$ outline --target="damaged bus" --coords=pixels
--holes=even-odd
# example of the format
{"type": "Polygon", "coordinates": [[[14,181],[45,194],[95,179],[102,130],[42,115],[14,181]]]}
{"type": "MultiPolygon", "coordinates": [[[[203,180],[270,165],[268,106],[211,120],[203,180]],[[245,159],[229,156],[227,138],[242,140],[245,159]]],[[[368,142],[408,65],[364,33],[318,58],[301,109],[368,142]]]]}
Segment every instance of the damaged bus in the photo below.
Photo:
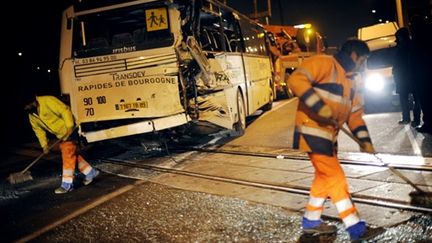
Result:
{"type": "Polygon", "coordinates": [[[222,3],[211,0],[146,0],[126,1],[114,0],[98,1],[84,0],[64,10],[62,17],[60,59],[59,68],[61,93],[69,98],[71,108],[79,128],[80,135],[90,142],[175,128],[189,124],[211,123],[221,128],[231,129],[242,135],[246,125],[246,117],[260,109],[271,110],[273,99],[272,65],[267,48],[264,30],[261,26],[222,3]]]}

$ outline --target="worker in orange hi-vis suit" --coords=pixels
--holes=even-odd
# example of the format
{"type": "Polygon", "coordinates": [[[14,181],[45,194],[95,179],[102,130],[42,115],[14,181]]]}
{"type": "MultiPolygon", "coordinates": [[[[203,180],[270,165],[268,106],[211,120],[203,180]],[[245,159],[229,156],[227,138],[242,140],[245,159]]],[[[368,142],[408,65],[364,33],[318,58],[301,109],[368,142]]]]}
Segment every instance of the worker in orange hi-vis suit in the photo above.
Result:
{"type": "Polygon", "coordinates": [[[302,224],[303,230],[306,234],[317,233],[327,234],[337,232],[337,227],[321,222],[321,215],[325,201],[329,197],[335,205],[342,220],[352,240],[365,240],[370,239],[383,232],[383,228],[370,228],[359,216],[356,208],[351,200],[346,177],[337,157],[337,137],[340,127],[346,123],[351,131],[364,144],[361,148],[362,152],[375,153],[365,122],[362,118],[363,110],[361,98],[355,87],[354,76],[361,67],[369,54],[369,48],[364,42],[356,39],[350,39],[345,42],[338,53],[333,56],[323,55],[314,56],[304,61],[301,65],[291,76],[288,81],[289,87],[300,101],[296,116],[296,125],[294,135],[294,148],[308,152],[309,157],[315,169],[315,176],[310,191],[310,198],[305,210],[302,224]]]}
{"type": "Polygon", "coordinates": [[[74,119],[69,107],[54,96],[32,96],[30,102],[25,106],[25,110],[29,113],[29,120],[33,130],[38,139],[40,144],[45,154],[49,152],[47,132],[51,133],[59,139],[63,140],[60,144],[61,154],[62,152],[63,167],[62,182],[60,187],[54,190],[56,194],[61,194],[69,192],[73,190],[73,182],[76,163],[78,163],[78,168],[80,172],[84,174],[83,184],[86,185],[90,184],[99,173],[99,171],[91,167],[89,163],[77,152],[77,139],[78,135],[74,128],[74,119]]]}

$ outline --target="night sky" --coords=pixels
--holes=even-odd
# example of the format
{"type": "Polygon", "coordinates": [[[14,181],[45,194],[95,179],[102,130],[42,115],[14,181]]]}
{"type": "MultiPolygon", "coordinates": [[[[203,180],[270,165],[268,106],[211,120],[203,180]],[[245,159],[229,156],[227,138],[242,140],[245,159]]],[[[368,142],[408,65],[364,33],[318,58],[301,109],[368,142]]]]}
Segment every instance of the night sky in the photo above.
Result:
{"type": "MultiPolygon", "coordinates": [[[[61,11],[69,5],[71,1],[67,0],[42,0],[38,1],[14,1],[3,9],[11,13],[1,15],[3,28],[2,43],[7,43],[2,49],[6,56],[3,62],[7,64],[3,69],[3,84],[8,83],[9,88],[5,94],[0,97],[6,117],[6,126],[2,126],[2,144],[13,144],[35,139],[28,124],[27,118],[22,109],[25,97],[32,93],[31,91],[36,89],[48,94],[59,95],[58,76],[57,72],[60,34],[61,11]],[[18,52],[22,52],[22,56],[18,56],[18,52]]],[[[342,0],[331,0],[327,1],[309,0],[294,1],[288,0],[272,0],[273,10],[273,16],[270,22],[274,24],[284,24],[288,25],[308,22],[312,24],[316,30],[326,37],[330,46],[336,46],[348,37],[355,35],[358,27],[375,23],[378,15],[385,20],[395,20],[394,0],[354,0],[350,1],[342,0]],[[377,10],[377,16],[371,13],[372,8],[377,10]]],[[[245,13],[252,12],[253,0],[232,0],[227,1],[229,5],[245,13]]],[[[266,3],[266,0],[258,0],[258,2],[266,3]]]]}

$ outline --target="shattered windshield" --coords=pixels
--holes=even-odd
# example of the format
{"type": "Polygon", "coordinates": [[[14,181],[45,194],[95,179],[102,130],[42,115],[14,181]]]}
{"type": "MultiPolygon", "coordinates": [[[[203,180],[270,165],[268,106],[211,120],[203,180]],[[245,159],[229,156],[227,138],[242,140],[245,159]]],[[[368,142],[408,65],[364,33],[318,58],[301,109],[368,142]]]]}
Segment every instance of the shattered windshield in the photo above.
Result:
{"type": "Polygon", "coordinates": [[[74,32],[73,46],[74,56],[79,58],[84,57],[104,55],[129,52],[148,49],[168,46],[172,45],[174,40],[170,29],[167,6],[160,4],[149,4],[117,9],[80,16],[74,18],[74,32]]]}

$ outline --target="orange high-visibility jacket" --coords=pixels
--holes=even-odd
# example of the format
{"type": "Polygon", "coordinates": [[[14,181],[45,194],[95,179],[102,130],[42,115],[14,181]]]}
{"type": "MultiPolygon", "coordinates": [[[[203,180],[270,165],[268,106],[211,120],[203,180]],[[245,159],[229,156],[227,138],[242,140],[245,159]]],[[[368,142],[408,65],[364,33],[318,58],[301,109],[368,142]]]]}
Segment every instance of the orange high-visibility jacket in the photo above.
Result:
{"type": "Polygon", "coordinates": [[[300,66],[291,76],[288,81],[289,88],[298,97],[300,101],[296,116],[296,123],[293,147],[304,151],[332,156],[337,150],[337,135],[340,130],[330,125],[323,125],[318,122],[319,118],[317,114],[325,103],[332,108],[333,118],[341,127],[346,122],[353,135],[363,142],[371,142],[369,134],[363,118],[363,109],[361,96],[356,90],[355,81],[347,77],[353,73],[347,73],[341,65],[334,57],[326,55],[318,55],[309,58],[303,62],[300,66]]]}

